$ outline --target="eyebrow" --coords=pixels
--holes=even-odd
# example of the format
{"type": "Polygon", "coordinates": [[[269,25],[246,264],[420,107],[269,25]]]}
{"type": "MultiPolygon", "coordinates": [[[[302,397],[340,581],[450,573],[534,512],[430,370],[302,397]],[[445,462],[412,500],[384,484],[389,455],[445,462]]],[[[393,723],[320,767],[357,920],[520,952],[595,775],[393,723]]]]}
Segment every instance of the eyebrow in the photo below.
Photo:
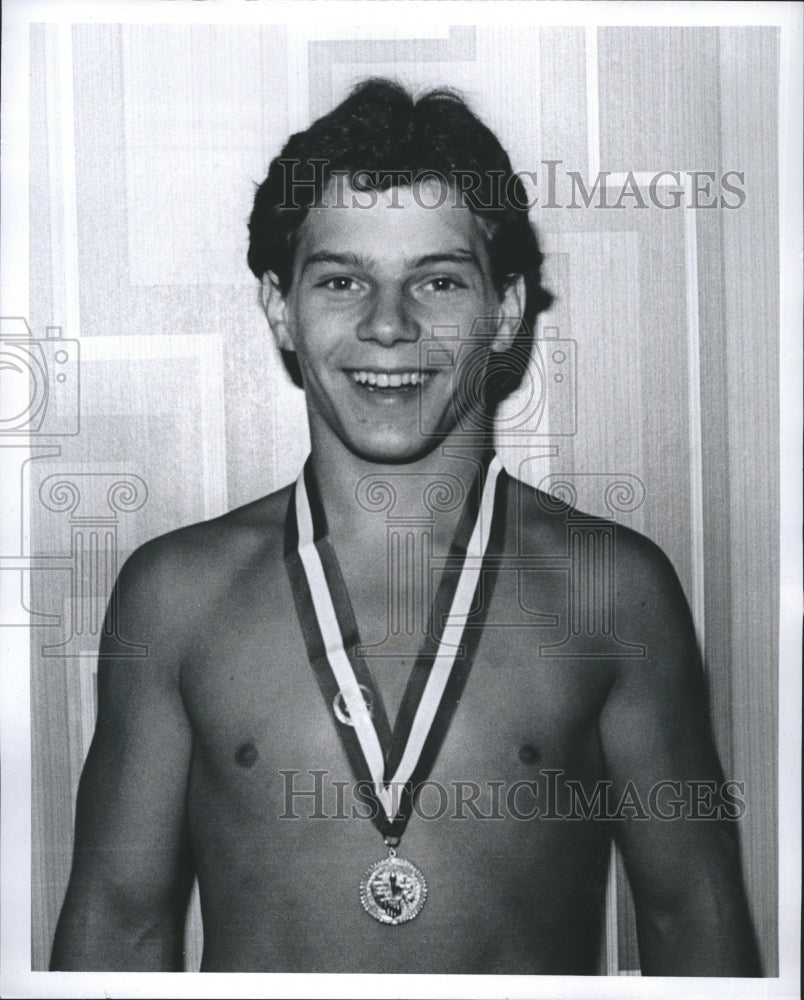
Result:
{"type": "MultiPolygon", "coordinates": [[[[479,259],[473,251],[462,249],[446,250],[404,260],[404,266],[410,269],[444,263],[464,264],[469,263],[482,273],[482,269],[479,259]]],[[[313,253],[306,257],[302,266],[302,271],[316,264],[327,264],[369,270],[374,262],[372,258],[351,252],[340,253],[324,250],[313,253]]]]}
{"type": "Polygon", "coordinates": [[[327,251],[320,251],[309,255],[305,259],[302,266],[302,271],[307,268],[316,264],[333,264],[346,267],[365,268],[370,265],[370,259],[354,253],[339,253],[327,251]]]}
{"type": "Polygon", "coordinates": [[[421,256],[412,260],[405,260],[406,266],[413,267],[419,267],[442,263],[471,264],[478,270],[482,270],[479,259],[473,251],[460,249],[450,251],[433,253],[421,256]]]}

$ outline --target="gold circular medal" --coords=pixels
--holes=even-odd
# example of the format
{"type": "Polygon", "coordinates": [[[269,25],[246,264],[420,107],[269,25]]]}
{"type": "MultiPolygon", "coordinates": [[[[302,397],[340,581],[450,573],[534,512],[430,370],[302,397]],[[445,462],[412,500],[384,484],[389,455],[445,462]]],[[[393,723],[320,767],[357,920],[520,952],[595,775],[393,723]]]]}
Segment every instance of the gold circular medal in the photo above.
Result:
{"type": "Polygon", "coordinates": [[[360,884],[361,903],[368,914],[381,923],[396,925],[407,922],[415,918],[421,910],[426,900],[427,886],[423,875],[419,869],[407,860],[392,855],[377,862],[369,868],[360,884]]]}

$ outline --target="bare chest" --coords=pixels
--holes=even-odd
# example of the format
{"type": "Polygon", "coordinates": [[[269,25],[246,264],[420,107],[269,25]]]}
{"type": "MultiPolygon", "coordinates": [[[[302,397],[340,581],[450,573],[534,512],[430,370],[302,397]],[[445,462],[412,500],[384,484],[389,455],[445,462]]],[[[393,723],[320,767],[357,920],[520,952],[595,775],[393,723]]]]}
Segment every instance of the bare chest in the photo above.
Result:
{"type": "MultiPolygon", "coordinates": [[[[522,580],[520,574],[500,573],[480,587],[464,633],[476,647],[458,706],[438,756],[437,767],[453,773],[485,775],[492,779],[515,780],[537,765],[585,767],[597,765],[596,731],[598,715],[612,679],[606,663],[553,655],[565,632],[565,584],[558,579],[522,580]]],[[[280,769],[336,770],[348,781],[352,774],[341,742],[336,707],[324,697],[311,664],[287,575],[281,565],[269,581],[243,581],[232,607],[219,607],[184,670],[183,691],[199,749],[209,767],[229,788],[252,787],[259,774],[274,781],[280,769]]],[[[439,580],[411,585],[403,595],[391,584],[380,586],[381,575],[352,576],[350,595],[360,634],[362,659],[393,728],[417,656],[431,630],[439,631],[443,623],[433,620],[431,595],[439,580]]]]}

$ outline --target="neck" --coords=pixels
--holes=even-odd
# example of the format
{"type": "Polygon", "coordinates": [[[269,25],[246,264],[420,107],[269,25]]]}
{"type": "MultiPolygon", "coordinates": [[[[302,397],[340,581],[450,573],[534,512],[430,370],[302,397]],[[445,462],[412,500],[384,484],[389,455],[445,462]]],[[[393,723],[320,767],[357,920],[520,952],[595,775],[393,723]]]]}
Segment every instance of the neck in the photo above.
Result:
{"type": "Polygon", "coordinates": [[[490,441],[470,445],[444,440],[430,452],[413,462],[401,464],[383,464],[366,460],[349,451],[339,441],[334,448],[332,440],[321,440],[311,427],[311,461],[331,537],[347,540],[364,539],[385,530],[388,521],[428,524],[448,543],[480,470],[493,453],[490,441]]]}

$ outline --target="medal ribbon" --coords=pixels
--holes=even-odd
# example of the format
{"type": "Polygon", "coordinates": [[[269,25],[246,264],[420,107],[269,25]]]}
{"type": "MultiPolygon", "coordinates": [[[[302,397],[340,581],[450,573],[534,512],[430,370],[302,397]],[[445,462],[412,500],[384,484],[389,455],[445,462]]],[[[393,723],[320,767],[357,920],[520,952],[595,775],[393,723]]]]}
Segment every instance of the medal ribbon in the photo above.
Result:
{"type": "Polygon", "coordinates": [[[489,465],[469,541],[465,537],[472,504],[467,504],[447,563],[463,558],[458,581],[450,601],[446,571],[435,601],[428,637],[432,635],[436,608],[450,605],[436,650],[428,652],[433,640],[426,641],[412,672],[399,715],[403,723],[413,717],[406,740],[401,741],[398,724],[391,735],[381,703],[376,699],[378,722],[388,750],[388,761],[360,686],[373,688],[366,666],[353,654],[359,638],[351,606],[333,551],[326,536],[326,520],[307,465],[298,478],[289,505],[285,545],[286,561],[309,655],[325,697],[340,691],[354,729],[348,733],[338,729],[357,778],[367,769],[373,797],[385,816],[371,816],[382,834],[400,836],[407,822],[413,792],[410,782],[423,756],[433,761],[458,702],[479,636],[481,622],[473,622],[474,641],[461,646],[467,622],[479,590],[481,614],[487,607],[492,586],[483,587],[483,562],[493,535],[495,548],[502,546],[504,491],[496,487],[503,467],[495,455],[489,465]],[[441,718],[436,719],[452,678],[452,695],[441,718]],[[458,656],[462,656],[462,671],[453,670],[458,656]]]}

